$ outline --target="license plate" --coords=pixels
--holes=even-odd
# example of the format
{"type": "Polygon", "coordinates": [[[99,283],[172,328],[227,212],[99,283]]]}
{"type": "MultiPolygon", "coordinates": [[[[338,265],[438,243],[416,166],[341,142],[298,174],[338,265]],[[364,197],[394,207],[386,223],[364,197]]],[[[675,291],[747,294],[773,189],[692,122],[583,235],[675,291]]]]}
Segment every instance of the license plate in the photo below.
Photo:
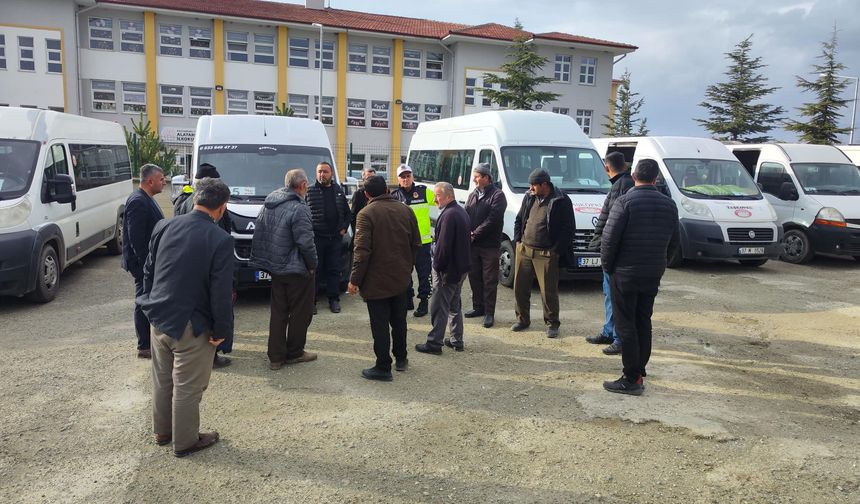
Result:
{"type": "Polygon", "coordinates": [[[600,257],[581,257],[577,258],[577,266],[581,268],[588,267],[601,267],[602,263],[600,257]]]}
{"type": "Polygon", "coordinates": [[[743,247],[738,250],[739,255],[762,255],[766,252],[764,247],[743,247]]]}
{"type": "Polygon", "coordinates": [[[258,271],[255,273],[256,281],[271,281],[271,275],[266,272],[262,271],[258,271]]]}

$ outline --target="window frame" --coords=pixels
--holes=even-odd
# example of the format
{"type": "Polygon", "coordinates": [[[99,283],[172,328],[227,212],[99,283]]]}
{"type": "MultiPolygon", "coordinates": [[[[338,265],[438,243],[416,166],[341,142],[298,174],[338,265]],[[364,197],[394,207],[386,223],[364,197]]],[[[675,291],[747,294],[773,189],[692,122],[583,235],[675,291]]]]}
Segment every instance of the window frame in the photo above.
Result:
{"type": "Polygon", "coordinates": [[[443,105],[435,104],[424,104],[423,111],[424,111],[424,115],[423,122],[429,122],[441,119],[443,112],[443,105]],[[438,111],[431,110],[431,107],[438,107],[438,111]]]}
{"type": "Polygon", "coordinates": [[[420,103],[403,103],[401,106],[401,129],[404,131],[415,131],[420,123],[420,113],[423,108],[420,103]]]}
{"type": "Polygon", "coordinates": [[[50,39],[46,38],[45,41],[46,51],[47,73],[52,74],[63,74],[63,69],[62,43],[61,39],[50,39]],[[50,42],[56,42],[58,47],[54,48],[50,48],[50,42]],[[52,70],[52,65],[59,65],[59,70],[52,70]],[[51,58],[52,54],[56,54],[58,60],[52,60],[51,58]]]}
{"type": "Polygon", "coordinates": [[[35,57],[35,36],[17,36],[18,46],[18,59],[19,61],[18,70],[24,72],[36,72],[35,57]],[[32,65],[32,68],[25,68],[21,65],[28,63],[32,65]],[[22,44],[22,41],[29,39],[30,46],[22,44]],[[29,51],[30,55],[29,57],[24,57],[24,51],[29,51]]]}
{"type": "Polygon", "coordinates": [[[570,108],[568,107],[552,107],[551,111],[558,114],[570,116],[570,108]]]}
{"type": "Polygon", "coordinates": [[[212,29],[208,27],[201,27],[188,25],[189,37],[189,58],[200,59],[212,59],[212,44],[213,40],[212,35],[212,29]],[[206,41],[205,47],[200,45],[193,45],[196,41],[206,41]],[[194,55],[196,51],[199,55],[194,55]],[[205,52],[205,56],[201,55],[205,52]]]}
{"type": "Polygon", "coordinates": [[[94,79],[90,79],[90,101],[91,111],[95,113],[116,113],[116,81],[94,79]],[[104,93],[113,93],[113,99],[109,100],[105,98],[97,99],[96,94],[97,92],[104,93]],[[97,108],[95,103],[112,104],[112,108],[97,108]],[[103,84],[111,84],[110,90],[106,85],[103,87],[97,87],[95,83],[103,84]]]}
{"type": "Polygon", "coordinates": [[[574,117],[577,123],[585,135],[590,137],[592,129],[592,123],[594,116],[594,111],[591,109],[576,109],[576,116],[574,117]]]}
{"type": "Polygon", "coordinates": [[[185,98],[185,86],[180,86],[164,84],[159,84],[159,112],[161,116],[170,117],[186,117],[184,98],[185,98]],[[179,96],[180,104],[165,102],[165,97],[173,99],[179,96]],[[171,112],[165,112],[165,108],[182,108],[181,113],[171,112]],[[168,93],[165,93],[165,88],[171,88],[172,90],[179,89],[179,93],[172,92],[168,93]]]}
{"type": "Polygon", "coordinates": [[[189,113],[191,117],[200,117],[208,115],[212,115],[213,109],[213,89],[209,87],[203,87],[189,86],[189,98],[190,104],[189,113]],[[208,105],[201,105],[202,101],[200,100],[208,100],[208,105]],[[195,99],[199,101],[195,106],[195,99]],[[198,113],[194,113],[196,108],[198,113]],[[208,94],[204,94],[205,91],[208,94]]]}
{"type": "Polygon", "coordinates": [[[321,61],[322,63],[323,70],[335,70],[335,64],[336,42],[333,40],[327,40],[323,39],[321,49],[319,39],[314,39],[315,54],[314,65],[314,69],[319,69],[321,61]],[[330,58],[325,57],[330,53],[330,58]],[[330,45],[330,49],[326,47],[330,45]]]}
{"type": "Polygon", "coordinates": [[[424,73],[426,79],[437,80],[444,80],[444,60],[445,52],[434,52],[427,50],[424,62],[424,73]],[[431,59],[431,54],[440,56],[442,59],[431,59]],[[431,64],[434,65],[438,64],[438,69],[434,68],[430,68],[431,64]],[[431,76],[431,72],[434,76],[438,73],[438,77],[431,76]]]}
{"type": "Polygon", "coordinates": [[[370,125],[371,129],[383,129],[385,130],[390,129],[391,121],[391,102],[383,100],[370,100],[370,112],[371,110],[370,125]]]}
{"type": "Polygon", "coordinates": [[[373,46],[371,52],[371,73],[374,75],[391,75],[391,54],[392,50],[390,47],[378,46],[373,46]],[[377,63],[376,60],[377,57],[381,60],[383,57],[387,63],[377,63]],[[377,69],[384,69],[384,72],[380,71],[378,73],[377,69]],[[381,51],[378,54],[377,51],[381,51]]]}
{"type": "Polygon", "coordinates": [[[112,51],[115,49],[114,39],[113,18],[88,17],[88,49],[112,51]],[[103,31],[110,31],[111,34],[110,38],[102,36],[93,36],[93,29],[103,31]],[[102,21],[106,21],[105,25],[93,25],[93,20],[102,21]],[[107,47],[102,47],[94,46],[94,42],[102,42],[107,47]]]}
{"type": "Polygon", "coordinates": [[[276,92],[264,91],[253,91],[253,101],[254,107],[253,111],[254,115],[274,115],[275,113],[276,92]],[[259,98],[264,95],[271,95],[271,100],[259,98]],[[266,110],[270,104],[271,106],[271,110],[266,110]],[[263,105],[263,110],[258,106],[263,105]]]}
{"type": "Polygon", "coordinates": [[[335,97],[331,96],[322,96],[322,104],[320,107],[320,114],[317,116],[317,106],[319,103],[319,95],[314,95],[314,115],[315,119],[320,120],[321,123],[326,126],[333,126],[335,115],[334,111],[335,105],[335,97]],[[329,112],[325,112],[327,108],[329,112]],[[319,119],[321,115],[322,119],[319,119]]]}
{"type": "Polygon", "coordinates": [[[389,154],[375,154],[371,153],[369,156],[369,167],[374,168],[377,174],[384,173],[388,173],[389,169],[389,154]]]}
{"type": "Polygon", "coordinates": [[[367,99],[359,99],[347,98],[347,127],[363,128],[367,127],[367,99]],[[351,112],[357,112],[361,110],[361,115],[355,114],[351,114],[351,112]]]}
{"type": "Polygon", "coordinates": [[[368,59],[369,45],[365,43],[349,43],[348,46],[347,71],[351,72],[362,73],[367,73],[368,69],[368,59]],[[361,58],[359,60],[354,60],[353,57],[361,58]],[[363,53],[361,49],[361,48],[363,48],[363,53]],[[360,70],[356,68],[361,68],[360,70]]]}
{"type": "Polygon", "coordinates": [[[248,32],[239,32],[225,31],[225,51],[226,61],[233,62],[247,63],[250,61],[249,34],[248,32]],[[232,49],[230,47],[231,44],[244,46],[244,50],[240,50],[236,48],[232,49]],[[231,34],[233,37],[231,40],[231,34]]]}
{"type": "Polygon", "coordinates": [[[597,57],[587,56],[582,56],[580,60],[580,69],[578,83],[579,85],[594,86],[596,85],[596,74],[598,59],[597,57]],[[582,80],[584,76],[586,80],[582,80]],[[591,82],[588,81],[590,77],[591,82]]]}
{"type": "Polygon", "coordinates": [[[288,106],[292,109],[294,113],[293,117],[308,118],[310,110],[310,99],[309,95],[288,93],[288,106]],[[304,112],[299,112],[297,108],[304,107],[304,112]]]}
{"type": "Polygon", "coordinates": [[[143,22],[139,21],[128,20],[120,19],[120,52],[126,52],[136,54],[143,54],[145,51],[145,36],[143,22]],[[135,36],[127,40],[125,36],[130,34],[132,35],[139,34],[140,41],[134,40],[135,36]],[[132,45],[135,49],[131,49],[132,45]]]}
{"type": "Polygon", "coordinates": [[[296,37],[289,37],[288,44],[288,67],[306,68],[310,68],[310,38],[296,37]],[[305,41],[304,47],[299,43],[293,43],[296,42],[300,42],[305,41]],[[304,56],[299,55],[304,51],[304,56]],[[300,64],[303,60],[304,64],[300,64]]]}
{"type": "Polygon", "coordinates": [[[254,62],[255,64],[276,65],[276,40],[275,35],[258,33],[253,32],[254,62]],[[258,41],[261,37],[264,41],[258,41]],[[261,60],[261,58],[265,58],[265,60],[261,60]],[[266,39],[270,40],[271,42],[267,41],[266,39]],[[265,52],[269,50],[272,52],[265,52]]]}
{"type": "Polygon", "coordinates": [[[572,59],[572,55],[568,54],[556,54],[554,64],[554,81],[558,83],[565,83],[569,84],[571,81],[572,59]]]}
{"type": "Polygon", "coordinates": [[[464,106],[478,106],[475,101],[477,94],[477,77],[465,77],[464,98],[464,106]],[[470,81],[472,82],[470,85],[470,81]],[[471,89],[471,93],[469,92],[471,89]]]}
{"type": "Polygon", "coordinates": [[[123,111],[124,114],[146,114],[147,110],[146,97],[146,83],[122,81],[121,83],[123,111]],[[139,85],[143,87],[143,90],[127,89],[127,85],[139,85]],[[126,98],[131,96],[140,97],[143,101],[130,101],[126,98]],[[128,110],[129,105],[131,107],[138,107],[142,110],[128,110]]]}
{"type": "Polygon", "coordinates": [[[0,34],[0,70],[6,70],[7,68],[6,43],[5,34],[0,34]]]}
{"type": "Polygon", "coordinates": [[[249,91],[243,90],[228,89],[226,92],[227,110],[227,115],[248,114],[249,108],[249,99],[248,101],[249,91]],[[231,106],[231,101],[235,103],[244,101],[244,109],[239,109],[241,108],[231,106]],[[240,98],[236,96],[230,96],[232,93],[244,93],[244,98],[240,98]]]}
{"type": "Polygon", "coordinates": [[[403,77],[416,78],[422,78],[422,67],[423,51],[418,49],[403,49],[403,77]],[[417,72],[417,75],[410,75],[406,70],[417,72]],[[416,65],[407,65],[407,61],[416,62],[416,65]],[[418,56],[407,56],[407,53],[414,53],[418,56]]]}
{"type": "Polygon", "coordinates": [[[184,26],[180,24],[164,23],[159,23],[159,36],[158,40],[159,46],[158,55],[162,56],[183,57],[183,38],[184,26]],[[165,43],[165,38],[172,39],[178,39],[178,44],[173,42],[165,43]],[[178,29],[178,34],[167,30],[178,29]]]}

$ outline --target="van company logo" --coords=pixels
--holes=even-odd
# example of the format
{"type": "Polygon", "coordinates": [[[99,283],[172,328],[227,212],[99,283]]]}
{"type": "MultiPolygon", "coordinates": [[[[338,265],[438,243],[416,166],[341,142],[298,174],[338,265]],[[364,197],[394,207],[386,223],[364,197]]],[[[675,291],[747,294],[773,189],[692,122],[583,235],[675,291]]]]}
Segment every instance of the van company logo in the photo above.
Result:
{"type": "Polygon", "coordinates": [[[601,207],[594,205],[583,205],[581,206],[576,206],[575,211],[579,213],[595,214],[599,214],[601,210],[601,207]]]}
{"type": "Polygon", "coordinates": [[[250,221],[246,226],[246,230],[255,230],[255,223],[254,221],[250,221]]]}
{"type": "Polygon", "coordinates": [[[756,238],[756,234],[754,230],[750,230],[748,233],[748,235],[750,239],[754,239],[756,238]]]}
{"type": "MultiPolygon", "coordinates": [[[[749,210],[745,208],[739,208],[734,211],[735,215],[741,218],[748,218],[752,216],[752,212],[749,210]]],[[[753,237],[752,235],[751,238],[753,237]]]]}

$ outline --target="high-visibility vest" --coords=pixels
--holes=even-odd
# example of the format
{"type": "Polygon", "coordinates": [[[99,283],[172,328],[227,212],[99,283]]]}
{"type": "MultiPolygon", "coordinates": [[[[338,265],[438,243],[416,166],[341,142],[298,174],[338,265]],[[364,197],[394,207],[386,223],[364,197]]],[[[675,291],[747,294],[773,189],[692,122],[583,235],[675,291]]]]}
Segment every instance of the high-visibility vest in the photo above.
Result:
{"type": "Polygon", "coordinates": [[[434,193],[425,186],[416,183],[408,195],[405,189],[399,188],[392,193],[394,197],[408,205],[412,210],[416,217],[421,238],[422,244],[428,244],[432,242],[430,214],[430,207],[435,204],[435,200],[434,193]]]}

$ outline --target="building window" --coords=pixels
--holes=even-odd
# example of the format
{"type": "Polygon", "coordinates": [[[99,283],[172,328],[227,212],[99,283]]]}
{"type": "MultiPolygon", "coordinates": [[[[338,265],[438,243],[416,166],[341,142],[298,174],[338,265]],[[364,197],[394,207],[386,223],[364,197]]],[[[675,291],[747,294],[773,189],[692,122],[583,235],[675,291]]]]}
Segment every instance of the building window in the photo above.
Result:
{"type": "Polygon", "coordinates": [[[442,109],[442,105],[425,104],[424,109],[424,121],[427,122],[436,120],[441,119],[442,109]]]}
{"type": "Polygon", "coordinates": [[[5,69],[7,68],[5,48],[5,35],[0,33],[0,69],[5,69]]]}
{"type": "Polygon", "coordinates": [[[374,169],[379,174],[388,171],[388,154],[370,154],[370,167],[374,169]]]}
{"type": "Polygon", "coordinates": [[[349,44],[348,47],[349,51],[348,56],[348,70],[354,72],[367,72],[367,50],[368,46],[365,44],[349,44]]]}
{"type": "Polygon", "coordinates": [[[46,39],[47,59],[47,65],[48,73],[62,73],[62,64],[61,41],[57,39],[46,39]]]}
{"type": "Polygon", "coordinates": [[[89,20],[89,27],[90,49],[114,50],[113,39],[112,19],[108,18],[97,18],[91,17],[89,20]]]}
{"type": "MultiPolygon", "coordinates": [[[[330,126],[334,124],[334,97],[328,96],[323,96],[321,110],[321,120],[315,109],[315,117],[322,122],[322,124],[330,126]]],[[[315,95],[315,106],[319,104],[319,97],[315,95]]]]}
{"type": "Polygon", "coordinates": [[[227,90],[227,114],[248,114],[248,91],[236,90],[227,90]]]}
{"type": "Polygon", "coordinates": [[[289,38],[289,65],[291,66],[309,68],[309,38],[289,38]]]}
{"type": "Polygon", "coordinates": [[[34,37],[26,37],[18,36],[19,56],[19,69],[23,71],[35,71],[34,52],[34,37]]]}
{"type": "Polygon", "coordinates": [[[315,40],[315,68],[320,68],[320,62],[322,62],[323,69],[328,70],[334,70],[334,62],[335,42],[323,40],[322,56],[320,53],[320,45],[319,40],[315,40]]]}
{"type": "Polygon", "coordinates": [[[421,50],[403,50],[404,57],[403,66],[403,75],[407,77],[421,77],[421,50]]]}
{"type": "Polygon", "coordinates": [[[182,25],[163,24],[159,26],[160,34],[160,55],[178,56],[182,56],[182,25]]]}
{"type": "Polygon", "coordinates": [[[121,51],[127,52],[142,53],[144,52],[144,41],[143,22],[135,21],[120,20],[121,41],[121,51]]]}
{"type": "Polygon", "coordinates": [[[183,86],[162,85],[160,86],[161,94],[161,115],[170,116],[184,116],[183,90],[183,86]]]}
{"type": "Polygon", "coordinates": [[[569,115],[569,108],[563,107],[553,107],[551,112],[564,115],[569,115]]]}
{"type": "Polygon", "coordinates": [[[116,111],[115,81],[108,81],[94,80],[91,82],[92,92],[92,110],[98,112],[107,112],[116,111]]]}
{"type": "Polygon", "coordinates": [[[364,170],[365,154],[359,154],[353,153],[349,159],[349,168],[348,166],[349,174],[347,175],[354,177],[361,177],[361,172],[364,170]]]}
{"type": "Polygon", "coordinates": [[[386,101],[375,101],[371,101],[371,128],[389,129],[390,102],[386,101]]]}
{"type": "Polygon", "coordinates": [[[420,104],[412,103],[402,103],[401,128],[404,130],[416,130],[419,123],[420,104]]]}
{"type": "Polygon", "coordinates": [[[212,89],[203,87],[190,87],[190,95],[191,105],[190,112],[191,116],[197,117],[212,114],[212,89]]]}
{"type": "Polygon", "coordinates": [[[271,92],[260,92],[254,91],[254,110],[256,114],[263,115],[274,115],[275,99],[275,93],[271,92]]]}
{"type": "MultiPolygon", "coordinates": [[[[482,106],[485,107],[492,107],[492,101],[484,95],[483,91],[482,94],[482,106]]],[[[484,89],[492,89],[492,84],[488,82],[484,81],[482,85],[484,89]]]]}
{"type": "Polygon", "coordinates": [[[465,105],[475,105],[475,98],[476,78],[466,78],[465,97],[465,105]]]}
{"type": "Polygon", "coordinates": [[[146,87],[145,83],[123,82],[122,84],[123,98],[123,113],[134,114],[146,113],[146,97],[145,95],[146,87]]]}
{"type": "Polygon", "coordinates": [[[570,82],[571,62],[571,55],[556,55],[555,58],[554,77],[555,81],[562,82],[570,82]]]}
{"type": "Polygon", "coordinates": [[[585,135],[590,136],[591,130],[593,111],[589,110],[577,109],[575,119],[585,135]]]}
{"type": "Polygon", "coordinates": [[[348,107],[347,114],[347,125],[353,127],[366,127],[366,100],[352,99],[347,99],[347,106],[348,107]]]}
{"type": "Polygon", "coordinates": [[[293,117],[307,118],[308,116],[309,95],[288,94],[288,105],[293,111],[293,117]]]}
{"type": "Polygon", "coordinates": [[[440,80],[443,79],[443,71],[444,55],[445,54],[427,51],[425,66],[425,77],[428,79],[436,79],[440,80]]]}
{"type": "Polygon", "coordinates": [[[211,59],[211,29],[207,28],[189,27],[189,56],[194,58],[211,59]]]}
{"type": "Polygon", "coordinates": [[[274,47],[274,35],[263,35],[254,33],[254,62],[262,64],[275,64],[274,47]]]}
{"type": "Polygon", "coordinates": [[[591,85],[595,85],[595,78],[597,62],[597,57],[582,57],[581,61],[579,81],[580,84],[591,85]]]}
{"type": "Polygon", "coordinates": [[[373,47],[372,66],[372,73],[380,75],[390,75],[390,57],[391,49],[387,47],[373,47]]]}
{"type": "Polygon", "coordinates": [[[226,32],[227,50],[227,61],[248,62],[248,33],[230,32],[226,32]]]}

